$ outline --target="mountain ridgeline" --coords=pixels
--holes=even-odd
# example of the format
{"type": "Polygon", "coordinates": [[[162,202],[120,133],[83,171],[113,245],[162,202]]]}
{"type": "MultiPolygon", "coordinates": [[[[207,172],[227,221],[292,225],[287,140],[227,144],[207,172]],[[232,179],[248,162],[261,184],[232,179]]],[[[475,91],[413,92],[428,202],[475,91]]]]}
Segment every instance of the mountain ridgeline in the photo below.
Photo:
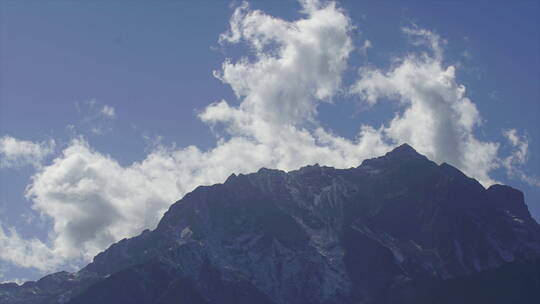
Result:
{"type": "Polygon", "coordinates": [[[225,183],[199,187],[171,206],[155,230],[118,242],[96,256],[92,262],[76,273],[61,272],[21,285],[0,283],[0,303],[102,303],[187,303],[191,304],[244,303],[279,304],[428,303],[540,303],[540,227],[530,215],[521,192],[508,186],[494,185],[486,189],[479,183],[448,164],[437,165],[405,144],[378,158],[366,160],[357,168],[337,169],[315,165],[288,172],[264,169],[252,174],[230,176],[225,183]]]}

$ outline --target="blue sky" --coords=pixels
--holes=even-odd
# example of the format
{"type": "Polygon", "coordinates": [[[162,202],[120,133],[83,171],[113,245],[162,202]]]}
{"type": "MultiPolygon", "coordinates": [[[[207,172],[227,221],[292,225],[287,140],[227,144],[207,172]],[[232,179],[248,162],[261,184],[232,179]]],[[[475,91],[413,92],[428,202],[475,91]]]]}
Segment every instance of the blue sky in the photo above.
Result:
{"type": "Polygon", "coordinates": [[[536,1],[498,2],[398,1],[339,1],[335,8],[328,2],[304,4],[288,1],[250,1],[247,8],[240,2],[218,1],[120,1],[108,2],[56,1],[3,1],[1,5],[0,82],[0,244],[13,249],[0,254],[0,281],[35,279],[49,271],[74,270],[111,243],[153,227],[169,205],[197,185],[221,182],[228,174],[254,171],[261,166],[290,170],[314,162],[347,168],[405,141],[438,162],[449,162],[487,184],[498,181],[521,189],[535,218],[540,219],[540,135],[538,118],[540,111],[540,4],[536,1]]]}

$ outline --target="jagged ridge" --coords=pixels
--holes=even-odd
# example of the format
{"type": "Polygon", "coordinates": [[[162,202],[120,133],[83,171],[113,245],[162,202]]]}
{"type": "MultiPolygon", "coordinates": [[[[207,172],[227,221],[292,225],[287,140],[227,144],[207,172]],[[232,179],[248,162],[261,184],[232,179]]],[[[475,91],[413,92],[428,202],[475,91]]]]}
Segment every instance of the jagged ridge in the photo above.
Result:
{"type": "MultiPolygon", "coordinates": [[[[402,145],[382,157],[366,160],[357,168],[337,169],[315,165],[287,173],[277,170],[261,169],[256,173],[229,177],[225,183],[198,188],[171,206],[154,231],[146,231],[136,237],[120,241],[95,257],[94,261],[77,273],[77,284],[43,296],[43,290],[35,286],[9,287],[9,292],[0,291],[2,303],[39,303],[31,294],[39,294],[43,303],[113,303],[217,303],[379,303],[394,294],[404,298],[403,289],[413,299],[427,292],[421,288],[411,288],[411,282],[443,282],[480,273],[516,262],[536,261],[540,255],[540,228],[528,212],[521,192],[508,186],[494,185],[487,189],[448,164],[437,165],[407,145],[402,145]]],[[[66,279],[58,278],[60,287],[66,279]]]]}

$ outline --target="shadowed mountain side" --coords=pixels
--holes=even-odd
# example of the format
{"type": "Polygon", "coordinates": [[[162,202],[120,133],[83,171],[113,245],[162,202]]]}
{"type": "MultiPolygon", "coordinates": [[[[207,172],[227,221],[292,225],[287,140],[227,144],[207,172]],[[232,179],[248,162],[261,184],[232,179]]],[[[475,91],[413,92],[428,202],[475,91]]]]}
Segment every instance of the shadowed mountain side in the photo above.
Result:
{"type": "MultiPolygon", "coordinates": [[[[399,298],[419,303],[423,300],[452,293],[463,284],[479,287],[470,297],[453,297],[469,304],[476,299],[489,299],[487,287],[492,277],[500,287],[508,282],[508,292],[501,299],[511,297],[520,290],[512,280],[518,279],[525,286],[537,286],[538,271],[537,262],[540,257],[540,227],[529,214],[521,192],[507,186],[495,185],[486,189],[479,183],[448,164],[437,165],[407,145],[403,145],[381,157],[366,160],[357,168],[337,169],[315,165],[288,172],[266,169],[247,175],[231,175],[224,184],[199,187],[171,206],[154,231],[145,231],[137,237],[122,240],[96,256],[92,262],[76,274],[52,274],[54,284],[44,288],[38,283],[27,283],[21,287],[0,285],[0,300],[4,303],[288,303],[296,304],[312,303],[391,303],[399,298]],[[519,277],[520,271],[530,266],[531,271],[519,277]]],[[[532,303],[536,295],[532,291],[521,298],[521,303],[532,303]]]]}

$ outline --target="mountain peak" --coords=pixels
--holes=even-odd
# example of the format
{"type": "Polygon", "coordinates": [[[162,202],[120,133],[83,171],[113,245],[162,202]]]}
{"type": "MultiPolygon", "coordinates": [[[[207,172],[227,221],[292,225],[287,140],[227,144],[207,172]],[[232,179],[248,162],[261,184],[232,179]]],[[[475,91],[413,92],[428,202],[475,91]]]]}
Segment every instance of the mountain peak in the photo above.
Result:
{"type": "Polygon", "coordinates": [[[429,161],[427,157],[417,152],[413,147],[406,143],[403,143],[392,150],[388,152],[384,155],[376,158],[369,159],[365,159],[359,167],[366,166],[371,166],[377,164],[386,163],[390,162],[391,163],[404,161],[415,160],[419,159],[420,160],[425,160],[429,161]]]}
{"type": "Polygon", "coordinates": [[[395,148],[387,154],[400,155],[405,155],[409,156],[416,155],[420,155],[413,147],[406,143],[404,143],[399,146],[395,148]]]}
{"type": "Polygon", "coordinates": [[[380,158],[385,159],[393,159],[397,160],[412,159],[422,158],[423,159],[427,159],[425,156],[417,152],[413,147],[406,143],[404,143],[390,151],[380,158]]]}

